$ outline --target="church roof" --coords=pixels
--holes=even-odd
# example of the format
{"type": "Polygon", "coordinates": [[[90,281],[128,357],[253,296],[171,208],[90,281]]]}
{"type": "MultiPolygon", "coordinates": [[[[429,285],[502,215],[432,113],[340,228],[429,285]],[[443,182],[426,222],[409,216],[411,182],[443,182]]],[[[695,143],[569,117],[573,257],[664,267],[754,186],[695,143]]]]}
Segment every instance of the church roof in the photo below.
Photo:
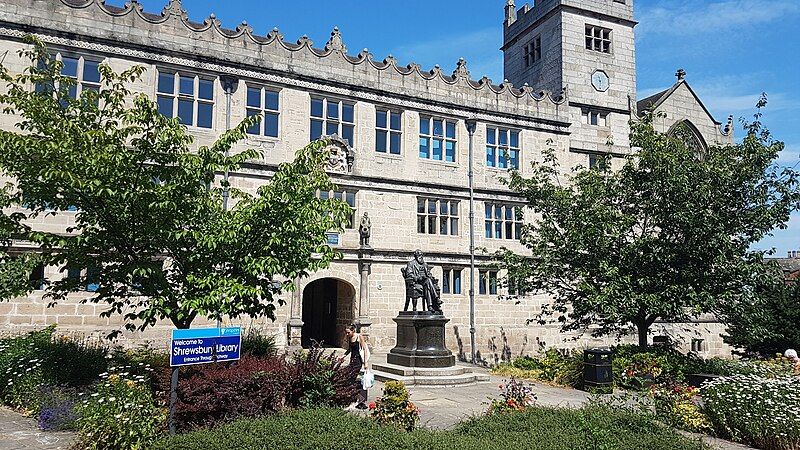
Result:
{"type": "Polygon", "coordinates": [[[684,85],[689,91],[703,110],[716,125],[721,125],[721,122],[717,121],[685,79],[679,77],[679,81],[670,88],[652,95],[644,99],[637,101],[637,111],[640,117],[646,110],[654,110],[670,97],[681,85],[684,85]]]}

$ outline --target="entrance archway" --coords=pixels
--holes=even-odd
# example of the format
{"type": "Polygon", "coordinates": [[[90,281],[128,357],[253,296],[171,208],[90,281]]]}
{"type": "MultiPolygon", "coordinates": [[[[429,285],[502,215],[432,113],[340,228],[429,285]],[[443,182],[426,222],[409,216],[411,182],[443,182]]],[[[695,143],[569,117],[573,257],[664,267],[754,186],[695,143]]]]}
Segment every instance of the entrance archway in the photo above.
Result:
{"type": "Polygon", "coordinates": [[[343,336],[345,327],[354,321],[355,288],[347,282],[332,278],[323,278],[310,283],[303,289],[302,319],[303,323],[301,338],[301,344],[305,349],[316,343],[326,347],[344,347],[343,336]]]}

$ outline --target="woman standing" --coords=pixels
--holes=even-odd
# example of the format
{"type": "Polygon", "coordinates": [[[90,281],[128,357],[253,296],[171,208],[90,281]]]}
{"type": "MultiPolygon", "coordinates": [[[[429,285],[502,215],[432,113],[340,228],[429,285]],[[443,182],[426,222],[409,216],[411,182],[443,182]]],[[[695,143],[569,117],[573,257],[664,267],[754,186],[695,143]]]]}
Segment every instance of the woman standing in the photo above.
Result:
{"type": "MultiPolygon", "coordinates": [[[[348,344],[348,348],[344,356],[350,355],[350,361],[349,365],[353,372],[363,374],[368,369],[369,349],[362,334],[356,332],[356,326],[351,324],[346,327],[345,334],[348,344]]],[[[367,409],[366,401],[368,394],[367,390],[363,388],[360,378],[357,374],[353,382],[358,383],[359,388],[356,409],[367,409]]]]}

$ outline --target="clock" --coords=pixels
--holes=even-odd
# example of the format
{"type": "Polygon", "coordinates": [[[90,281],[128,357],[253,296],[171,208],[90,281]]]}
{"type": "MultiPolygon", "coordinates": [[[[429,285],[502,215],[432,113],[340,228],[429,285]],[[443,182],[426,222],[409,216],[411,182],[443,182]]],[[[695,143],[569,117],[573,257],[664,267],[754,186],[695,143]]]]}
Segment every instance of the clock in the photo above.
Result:
{"type": "Polygon", "coordinates": [[[604,71],[600,70],[596,70],[591,77],[591,83],[594,88],[598,91],[603,92],[607,91],[609,87],[609,77],[604,71]]]}

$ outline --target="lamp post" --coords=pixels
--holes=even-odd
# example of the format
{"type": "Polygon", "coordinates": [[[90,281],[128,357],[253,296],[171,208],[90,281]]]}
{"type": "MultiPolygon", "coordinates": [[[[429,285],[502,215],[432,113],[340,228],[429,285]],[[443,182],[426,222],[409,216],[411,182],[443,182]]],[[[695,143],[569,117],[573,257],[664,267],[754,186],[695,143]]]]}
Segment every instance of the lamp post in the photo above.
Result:
{"type": "Polygon", "coordinates": [[[469,188],[469,238],[470,242],[469,246],[470,254],[470,288],[469,292],[470,312],[470,335],[471,363],[476,365],[475,306],[475,249],[474,236],[475,232],[474,225],[474,173],[473,169],[474,161],[474,146],[473,144],[477,123],[475,119],[468,119],[466,123],[469,136],[468,180],[469,188]]]}

